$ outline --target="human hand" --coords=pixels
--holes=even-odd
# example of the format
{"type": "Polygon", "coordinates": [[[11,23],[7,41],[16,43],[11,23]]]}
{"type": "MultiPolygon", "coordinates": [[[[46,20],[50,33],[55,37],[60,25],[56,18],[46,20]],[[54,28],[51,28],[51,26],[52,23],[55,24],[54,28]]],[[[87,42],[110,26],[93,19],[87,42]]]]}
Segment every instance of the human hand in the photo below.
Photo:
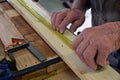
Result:
{"type": "Polygon", "coordinates": [[[120,48],[120,26],[118,26],[118,23],[120,24],[119,22],[110,22],[112,23],[106,23],[106,24],[94,27],[85,29],[84,31],[80,33],[73,42],[73,45],[72,45],[75,50],[77,54],[80,58],[82,61],[95,70],[97,69],[97,64],[102,65],[100,66],[105,66],[109,64],[109,61],[107,60],[108,56],[111,52],[120,48]],[[96,61],[95,59],[96,56],[96,61]]]}
{"type": "Polygon", "coordinates": [[[72,24],[70,28],[70,31],[73,32],[81,25],[82,25],[85,20],[85,11],[81,11],[77,9],[66,9],[68,8],[64,9],[59,12],[53,13],[51,17],[51,22],[53,26],[54,29],[62,33],[64,33],[64,32],[66,28],[69,23],[73,23],[72,24]]]}

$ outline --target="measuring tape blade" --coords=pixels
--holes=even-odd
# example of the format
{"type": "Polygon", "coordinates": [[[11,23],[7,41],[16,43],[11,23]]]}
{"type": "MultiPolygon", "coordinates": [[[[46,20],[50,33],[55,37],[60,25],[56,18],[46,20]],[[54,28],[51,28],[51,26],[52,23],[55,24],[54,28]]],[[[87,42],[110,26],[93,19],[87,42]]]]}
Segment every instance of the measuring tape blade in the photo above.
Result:
{"type": "MultiPolygon", "coordinates": [[[[39,14],[36,12],[38,11],[36,11],[31,7],[29,6],[31,5],[27,4],[24,0],[18,0],[18,2],[22,5],[33,15],[39,20],[46,26],[50,29],[52,30],[53,29],[51,24],[43,17],[39,14]]],[[[59,36],[61,38],[69,45],[73,44],[72,43],[72,41],[62,34],[57,31],[54,30],[55,34],[59,36]]]]}

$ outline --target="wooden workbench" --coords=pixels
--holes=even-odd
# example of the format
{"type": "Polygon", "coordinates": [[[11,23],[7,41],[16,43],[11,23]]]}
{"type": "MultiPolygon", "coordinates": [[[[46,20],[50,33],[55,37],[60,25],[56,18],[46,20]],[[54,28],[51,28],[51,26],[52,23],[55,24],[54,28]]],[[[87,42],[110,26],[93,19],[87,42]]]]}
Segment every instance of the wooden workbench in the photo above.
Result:
{"type": "MultiPolygon", "coordinates": [[[[48,59],[44,62],[50,61],[55,59],[59,60],[51,64],[46,66],[43,68],[39,68],[40,63],[41,65],[41,63],[37,58],[32,55],[32,53],[30,54],[27,53],[27,50],[22,50],[21,52],[21,50],[14,53],[14,58],[15,56],[16,62],[18,64],[16,64],[18,71],[18,72],[25,71],[27,72],[19,75],[20,78],[18,79],[23,80],[57,80],[55,79],[60,80],[79,80],[75,74],[71,71],[63,61],[59,59],[55,52],[43,41],[41,37],[37,35],[37,34],[30,26],[16,11],[9,3],[6,2],[0,3],[0,6],[9,17],[9,18],[13,23],[16,27],[26,40],[27,40],[38,50],[48,59]],[[33,70],[30,71],[26,71],[29,69],[28,68],[33,70]],[[25,52],[24,53],[24,54],[21,53],[25,52]],[[36,68],[37,66],[38,68],[36,68]]],[[[3,49],[2,43],[0,43],[0,50],[1,50],[0,52],[4,52],[3,49]]]]}

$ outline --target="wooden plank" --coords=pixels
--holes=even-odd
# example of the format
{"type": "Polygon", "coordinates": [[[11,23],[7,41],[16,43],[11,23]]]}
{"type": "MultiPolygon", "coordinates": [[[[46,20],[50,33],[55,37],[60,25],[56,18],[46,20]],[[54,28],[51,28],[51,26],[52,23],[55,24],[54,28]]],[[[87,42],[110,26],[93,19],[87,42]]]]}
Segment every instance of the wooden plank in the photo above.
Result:
{"type": "Polygon", "coordinates": [[[49,29],[44,25],[37,19],[28,11],[22,6],[20,4],[17,0],[8,0],[10,4],[14,6],[14,7],[26,20],[37,32],[51,47],[66,63],[76,74],[81,80],[99,80],[97,79],[102,80],[119,80],[120,78],[120,77],[119,73],[118,73],[109,66],[106,67],[102,70],[98,71],[94,71],[83,63],[82,62],[75,53],[74,50],[67,45],[66,44],[63,40],[59,38],[60,37],[56,35],[52,29],[49,29]]]}
{"type": "Polygon", "coordinates": [[[12,21],[16,26],[19,31],[24,37],[26,39],[30,42],[31,42],[32,45],[39,51],[48,59],[46,60],[52,59],[56,57],[57,57],[56,53],[43,41],[41,37],[39,37],[37,33],[30,27],[30,24],[29,26],[25,20],[24,22],[24,19],[20,16],[15,16],[17,17],[12,17],[10,18],[12,21]]]}
{"type": "MultiPolygon", "coordinates": [[[[67,69],[58,73],[53,72],[46,75],[40,75],[40,71],[39,70],[37,75],[36,73],[33,78],[31,75],[32,78],[28,77],[23,79],[24,80],[81,80],[74,74],[73,73],[70,69],[67,69]],[[39,75],[41,76],[38,76],[39,75]]],[[[45,70],[42,70],[41,73],[44,71],[45,73],[45,70]]]]}
{"type": "Polygon", "coordinates": [[[1,9],[0,11],[0,37],[3,43],[5,48],[9,46],[7,45],[11,45],[12,43],[12,38],[21,39],[23,39],[22,35],[18,32],[14,25],[7,16],[1,9]]]}
{"type": "MultiPolygon", "coordinates": [[[[68,78],[64,76],[65,78],[62,79],[65,80],[73,79],[73,75],[76,75],[72,73],[74,72],[70,71],[70,69],[66,66],[67,65],[63,63],[65,62],[57,62],[59,63],[54,64],[42,69],[38,70],[34,72],[32,72],[23,76],[22,79],[23,80],[44,80],[52,76],[55,76],[59,74],[60,73],[64,72],[65,71],[67,76],[68,74],[69,76],[69,78],[68,78]],[[68,71],[68,72],[67,73],[67,71],[68,71]],[[70,72],[70,73],[69,74],[69,72],[70,72]],[[72,76],[72,77],[71,78],[71,76],[72,76]]],[[[76,76],[74,76],[74,78],[79,78],[76,76]]],[[[61,79],[61,77],[57,77],[60,79],[61,79]]],[[[61,76],[62,76],[62,75],[61,74],[61,76]]]]}
{"type": "MultiPolygon", "coordinates": [[[[28,0],[30,1],[27,0],[23,0],[31,6],[31,8],[32,8],[40,15],[44,18],[50,23],[51,23],[50,18],[50,14],[45,10],[47,9],[45,9],[37,2],[33,0],[28,0]]],[[[67,30],[64,32],[64,34],[65,36],[72,41],[75,37],[75,35],[73,34],[71,34],[71,32],[67,30]]]]}
{"type": "MultiPolygon", "coordinates": [[[[4,49],[10,45],[12,44],[12,38],[20,39],[24,39],[22,35],[20,33],[16,28],[15,26],[11,21],[6,13],[7,12],[5,12],[1,10],[0,15],[0,37],[4,46],[4,49]]],[[[33,54],[26,49],[22,49],[24,50],[20,50],[14,53],[13,54],[16,60],[16,65],[18,70],[24,69],[29,67],[40,63],[41,62],[37,59],[35,58],[37,57],[33,56],[33,54]],[[23,62],[26,61],[26,63],[23,62]]]]}
{"type": "Polygon", "coordinates": [[[5,12],[8,16],[9,17],[15,17],[20,15],[13,9],[9,9],[11,10],[5,10],[5,12]]]}
{"type": "Polygon", "coordinates": [[[9,3],[3,2],[0,4],[0,7],[4,10],[9,10],[14,8],[8,4],[9,3]]]}
{"type": "MultiPolygon", "coordinates": [[[[15,26],[17,29],[22,35],[25,38],[38,50],[43,54],[44,54],[47,59],[48,60],[56,58],[57,56],[53,50],[43,41],[41,37],[38,36],[38,35],[30,26],[19,14],[20,13],[15,12],[17,11],[13,9],[7,2],[2,2],[4,3],[0,3],[0,6],[4,11],[15,26]]],[[[21,80],[31,80],[33,78],[39,77],[39,80],[43,79],[44,78],[48,77],[54,74],[55,75],[59,72],[63,71],[69,68],[65,65],[65,63],[61,61],[61,62],[54,64],[51,65],[47,67],[44,67],[44,69],[40,69],[36,71],[31,72],[33,73],[28,73],[22,76],[21,77],[21,78],[16,79],[19,80],[17,79],[21,80]]],[[[23,51],[19,51],[15,53],[14,52],[15,59],[16,57],[17,67],[19,71],[32,66],[34,67],[35,64],[35,66],[40,63],[38,62],[40,61],[36,60],[36,58],[31,54],[26,53],[25,54],[26,50],[22,50],[23,51]],[[23,60],[27,62],[26,63],[22,62],[23,60]],[[24,51],[24,53],[22,52],[24,51]],[[32,64],[34,65],[31,65],[32,64]]],[[[2,59],[4,55],[2,54],[1,53],[5,52],[4,51],[4,47],[3,49],[2,42],[0,45],[0,55],[2,55],[1,58],[2,59]]],[[[71,75],[71,76],[75,74],[73,73],[69,75],[71,75]]]]}
{"type": "MultiPolygon", "coordinates": [[[[81,80],[74,74],[73,73],[69,68],[68,70],[64,71],[52,76],[45,79],[46,80],[81,80]]],[[[39,80],[39,78],[36,78],[35,80],[39,80]]],[[[35,79],[31,79],[33,80],[35,79]]]]}
{"type": "MultiPolygon", "coordinates": [[[[18,12],[9,5],[8,2],[2,2],[4,3],[0,3],[0,6],[4,11],[9,18],[20,33],[20,35],[21,33],[23,37],[24,35],[24,38],[28,41],[39,51],[47,58],[47,60],[53,59],[57,57],[58,57],[54,51],[43,41],[41,37],[38,36],[38,35],[30,26],[24,19],[23,17],[22,19],[22,15],[21,17],[18,12]]],[[[21,51],[19,51],[15,53],[14,54],[15,59],[16,57],[17,66],[18,70],[20,70],[36,65],[39,63],[40,65],[40,61],[35,58],[30,52],[30,54],[26,53],[25,52],[28,52],[29,51],[24,50],[23,49],[22,54],[21,51]],[[29,58],[31,60],[32,60],[31,62],[27,63],[29,58]],[[27,61],[26,63],[22,62],[23,60],[27,60],[27,61]],[[24,51],[24,52],[23,54],[23,51],[24,51]]]]}
{"type": "Polygon", "coordinates": [[[31,25],[28,25],[26,21],[13,9],[9,9],[11,10],[5,10],[5,11],[8,15],[11,20],[15,25],[18,30],[24,37],[26,39],[30,42],[31,42],[32,45],[39,51],[48,59],[46,60],[52,59],[57,57],[57,56],[53,50],[44,42],[46,41],[43,41],[41,37],[39,37],[37,33],[29,26],[31,25]]]}

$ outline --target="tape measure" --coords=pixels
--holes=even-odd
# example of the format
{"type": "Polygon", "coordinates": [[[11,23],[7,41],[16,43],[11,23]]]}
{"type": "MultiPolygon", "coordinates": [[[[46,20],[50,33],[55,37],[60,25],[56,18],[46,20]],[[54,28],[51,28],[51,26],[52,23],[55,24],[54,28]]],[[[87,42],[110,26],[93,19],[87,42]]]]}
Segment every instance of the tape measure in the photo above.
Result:
{"type": "MultiPolygon", "coordinates": [[[[28,4],[23,0],[18,0],[18,2],[22,5],[33,15],[39,20],[46,26],[50,29],[52,29],[52,25],[43,17],[39,14],[36,12],[38,11],[36,11],[28,4]]],[[[57,35],[61,38],[69,45],[73,44],[72,43],[72,41],[70,40],[65,36],[57,31],[54,31],[56,35],[57,35]]]]}

